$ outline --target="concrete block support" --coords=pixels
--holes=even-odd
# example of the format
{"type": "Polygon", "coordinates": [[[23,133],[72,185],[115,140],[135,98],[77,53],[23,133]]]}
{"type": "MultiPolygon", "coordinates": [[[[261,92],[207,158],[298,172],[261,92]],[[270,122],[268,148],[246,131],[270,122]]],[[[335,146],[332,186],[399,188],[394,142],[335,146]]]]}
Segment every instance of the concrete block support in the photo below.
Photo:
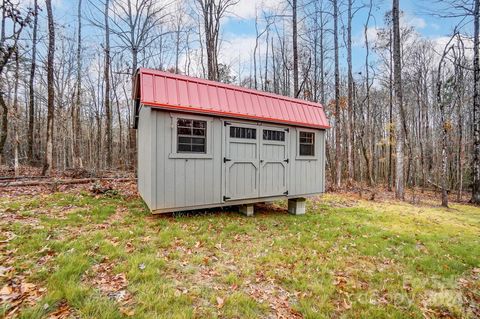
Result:
{"type": "Polygon", "coordinates": [[[254,205],[252,204],[247,204],[245,205],[241,205],[240,208],[240,213],[241,213],[246,216],[253,216],[254,212],[254,205]]]}
{"type": "Polygon", "coordinates": [[[305,198],[297,198],[293,199],[289,199],[288,202],[288,211],[290,214],[297,215],[303,215],[305,214],[306,200],[305,198]]]}

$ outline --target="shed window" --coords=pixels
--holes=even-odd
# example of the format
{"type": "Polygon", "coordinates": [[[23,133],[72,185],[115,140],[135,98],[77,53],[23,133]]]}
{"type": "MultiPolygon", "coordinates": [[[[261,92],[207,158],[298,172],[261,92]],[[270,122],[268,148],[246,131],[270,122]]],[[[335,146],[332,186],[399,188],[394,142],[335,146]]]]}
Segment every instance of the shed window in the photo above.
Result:
{"type": "Polygon", "coordinates": [[[315,133],[311,132],[300,132],[299,145],[299,155],[302,156],[314,156],[315,154],[315,133]]]}
{"type": "Polygon", "coordinates": [[[206,153],[206,131],[207,125],[206,121],[187,119],[183,119],[179,118],[177,121],[177,151],[180,153],[206,153]]]}
{"type": "Polygon", "coordinates": [[[263,140],[274,141],[285,141],[285,132],[281,131],[273,130],[263,130],[263,140]]]}
{"type": "Polygon", "coordinates": [[[234,138],[251,139],[256,139],[256,130],[255,128],[237,127],[233,126],[231,127],[230,128],[230,137],[234,138]]]}

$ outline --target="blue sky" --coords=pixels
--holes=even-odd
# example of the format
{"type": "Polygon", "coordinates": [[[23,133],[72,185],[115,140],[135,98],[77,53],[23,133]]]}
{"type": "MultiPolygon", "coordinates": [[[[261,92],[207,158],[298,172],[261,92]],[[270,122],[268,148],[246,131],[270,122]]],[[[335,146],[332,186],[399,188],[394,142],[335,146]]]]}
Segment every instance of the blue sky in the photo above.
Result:
{"type": "MultiPolygon", "coordinates": [[[[222,33],[221,62],[230,64],[235,74],[239,70],[244,74],[248,74],[251,56],[255,42],[255,13],[260,15],[263,8],[279,10],[279,6],[284,8],[286,0],[241,0],[231,11],[234,13],[224,20],[222,33]]],[[[427,13],[431,11],[437,11],[442,9],[436,0],[428,1],[400,0],[401,10],[405,13],[401,23],[413,26],[418,33],[425,37],[441,43],[452,31],[457,21],[452,19],[441,19],[427,13]]],[[[353,21],[353,61],[354,69],[361,70],[363,66],[365,53],[363,42],[363,29],[367,14],[366,7],[357,13],[353,21]]],[[[60,22],[74,28],[76,23],[76,0],[53,0],[55,13],[60,22]]],[[[375,8],[372,13],[372,18],[369,25],[369,36],[373,42],[376,32],[376,28],[382,28],[384,15],[391,7],[391,0],[374,0],[375,8]]],[[[98,43],[102,41],[101,30],[85,27],[84,32],[85,42],[98,43]]],[[[463,30],[466,34],[471,34],[471,26],[463,30]]],[[[357,6],[368,0],[356,0],[357,6]]],[[[325,5],[329,6],[330,1],[324,1],[325,5]]],[[[341,60],[344,66],[345,62],[344,55],[341,60]]]]}
{"type": "MultiPolygon", "coordinates": [[[[437,1],[425,1],[401,0],[400,4],[403,14],[402,23],[414,27],[416,31],[424,37],[440,42],[451,34],[459,19],[449,19],[436,17],[429,12],[441,11],[442,7],[437,1]]],[[[280,1],[270,0],[240,0],[240,9],[235,11],[240,17],[229,19],[224,25],[224,34],[226,41],[239,42],[239,38],[244,45],[235,45],[234,52],[250,49],[248,43],[254,43],[255,33],[255,22],[254,18],[255,14],[255,3],[264,3],[264,7],[275,6],[280,1]]],[[[357,12],[353,20],[352,33],[354,43],[353,48],[353,62],[354,68],[362,68],[365,54],[363,32],[364,25],[368,12],[366,7],[357,12]]],[[[392,1],[377,1],[374,1],[374,8],[369,25],[369,38],[373,41],[376,33],[376,29],[384,26],[384,14],[391,9],[392,1]]],[[[367,1],[356,0],[355,5],[359,6],[367,1]]],[[[462,30],[468,34],[472,32],[467,28],[462,30]]],[[[327,6],[329,1],[325,1],[327,6]]],[[[260,8],[257,12],[261,12],[260,8]]]]}

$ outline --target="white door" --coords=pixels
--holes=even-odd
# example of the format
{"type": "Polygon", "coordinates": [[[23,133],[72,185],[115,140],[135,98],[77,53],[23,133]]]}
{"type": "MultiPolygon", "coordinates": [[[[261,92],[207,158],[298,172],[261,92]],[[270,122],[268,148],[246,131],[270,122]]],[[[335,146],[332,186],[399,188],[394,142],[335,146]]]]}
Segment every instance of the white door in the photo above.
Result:
{"type": "Polygon", "coordinates": [[[259,167],[260,163],[259,140],[259,126],[230,122],[225,122],[225,133],[226,141],[225,156],[223,159],[225,167],[225,193],[224,200],[230,200],[254,198],[259,197],[259,167]]]}
{"type": "Polygon", "coordinates": [[[287,195],[287,172],[289,159],[288,158],[288,129],[282,128],[265,126],[267,127],[262,127],[262,133],[260,139],[260,197],[287,195]]]}

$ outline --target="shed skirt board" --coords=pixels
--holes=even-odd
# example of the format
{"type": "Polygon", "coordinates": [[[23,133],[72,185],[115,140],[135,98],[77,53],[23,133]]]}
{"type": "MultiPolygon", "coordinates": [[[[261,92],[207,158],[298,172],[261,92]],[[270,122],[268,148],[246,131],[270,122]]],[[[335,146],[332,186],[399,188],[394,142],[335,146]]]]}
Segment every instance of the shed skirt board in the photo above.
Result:
{"type": "Polygon", "coordinates": [[[206,209],[213,208],[217,208],[242,205],[276,201],[281,200],[293,199],[302,198],[309,198],[317,196],[322,195],[322,193],[315,193],[311,194],[307,194],[291,196],[291,197],[285,195],[281,196],[261,198],[250,199],[240,200],[234,200],[221,203],[215,203],[204,205],[198,205],[181,207],[165,208],[151,210],[152,214],[156,214],[171,213],[185,211],[190,211],[206,209]]]}
{"type": "Polygon", "coordinates": [[[284,195],[287,195],[288,159],[288,129],[275,126],[265,126],[248,124],[237,122],[224,122],[225,150],[224,164],[225,192],[224,201],[284,195]],[[267,131],[281,132],[283,134],[283,140],[268,140],[264,134],[267,131]]]}

